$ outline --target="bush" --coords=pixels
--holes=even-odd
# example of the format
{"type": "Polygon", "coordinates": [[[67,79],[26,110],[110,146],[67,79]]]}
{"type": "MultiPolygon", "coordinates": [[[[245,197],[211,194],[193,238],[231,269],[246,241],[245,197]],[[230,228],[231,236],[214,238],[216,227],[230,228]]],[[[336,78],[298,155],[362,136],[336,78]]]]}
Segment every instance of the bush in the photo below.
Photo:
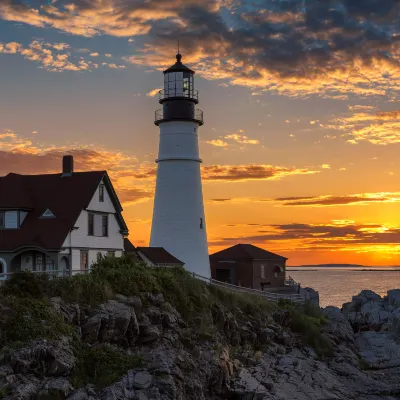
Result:
{"type": "Polygon", "coordinates": [[[76,355],[78,358],[78,362],[72,374],[71,382],[74,387],[82,387],[89,383],[94,384],[99,388],[103,388],[120,380],[124,374],[126,374],[128,370],[140,367],[143,363],[142,357],[128,354],[119,349],[112,346],[104,345],[90,347],[87,345],[79,345],[76,349],[76,355]]]}
{"type": "Polygon", "coordinates": [[[66,324],[61,316],[56,313],[46,301],[29,298],[8,297],[2,300],[3,309],[1,313],[0,324],[0,348],[5,345],[9,346],[15,343],[25,344],[32,340],[44,338],[47,339],[58,339],[63,335],[73,334],[73,328],[66,324]]]}
{"type": "Polygon", "coordinates": [[[328,338],[322,333],[321,328],[327,321],[327,318],[323,315],[318,307],[308,304],[301,307],[285,303],[284,308],[290,312],[291,320],[291,330],[294,332],[299,334],[304,343],[312,347],[316,352],[320,356],[330,355],[332,352],[332,345],[328,338]]]}

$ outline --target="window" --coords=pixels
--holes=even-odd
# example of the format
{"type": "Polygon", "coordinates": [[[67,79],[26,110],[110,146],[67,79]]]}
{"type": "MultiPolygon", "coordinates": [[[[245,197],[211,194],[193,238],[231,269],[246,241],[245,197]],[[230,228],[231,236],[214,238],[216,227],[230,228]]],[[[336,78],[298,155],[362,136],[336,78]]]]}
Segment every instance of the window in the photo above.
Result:
{"type": "Polygon", "coordinates": [[[3,228],[5,228],[5,212],[0,212],[0,229],[3,228]]]}
{"type": "Polygon", "coordinates": [[[99,188],[99,200],[100,202],[104,202],[104,185],[100,185],[99,188]]]}
{"type": "Polygon", "coordinates": [[[55,218],[55,216],[50,209],[46,209],[41,216],[41,218],[55,218]]]}
{"type": "Polygon", "coordinates": [[[0,261],[0,274],[3,274],[5,270],[4,265],[2,261],[0,261]]]}
{"type": "Polygon", "coordinates": [[[89,214],[88,212],[88,235],[91,236],[101,237],[108,236],[108,214],[100,213],[94,213],[90,212],[89,214]]]}
{"type": "Polygon", "coordinates": [[[86,271],[88,268],[88,251],[81,251],[81,271],[86,271]]]}
{"type": "Polygon", "coordinates": [[[275,279],[279,278],[279,277],[281,273],[281,271],[282,271],[280,266],[276,265],[274,269],[274,277],[275,279]]]}
{"type": "Polygon", "coordinates": [[[35,271],[43,271],[44,262],[43,258],[43,254],[39,253],[35,253],[35,271]]]}
{"type": "Polygon", "coordinates": [[[55,269],[55,265],[54,260],[47,256],[46,257],[46,271],[54,271],[55,269]]]}
{"type": "Polygon", "coordinates": [[[115,257],[115,251],[108,251],[107,254],[107,256],[111,257],[115,257]]]}
{"type": "Polygon", "coordinates": [[[102,218],[102,236],[108,236],[108,215],[103,215],[102,218]]]}
{"type": "Polygon", "coordinates": [[[261,279],[265,279],[265,265],[261,265],[261,279]]]}
{"type": "Polygon", "coordinates": [[[200,229],[203,229],[203,218],[200,218],[200,229]]]}
{"type": "Polygon", "coordinates": [[[88,235],[93,236],[94,234],[94,215],[91,213],[89,213],[88,216],[88,235]]]}

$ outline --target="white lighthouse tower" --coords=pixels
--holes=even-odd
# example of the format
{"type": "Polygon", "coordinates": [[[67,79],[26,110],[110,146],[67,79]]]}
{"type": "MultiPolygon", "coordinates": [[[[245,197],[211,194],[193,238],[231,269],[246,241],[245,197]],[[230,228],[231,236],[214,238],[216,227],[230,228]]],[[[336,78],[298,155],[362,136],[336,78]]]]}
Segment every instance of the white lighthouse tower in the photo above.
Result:
{"type": "Polygon", "coordinates": [[[194,87],[194,76],[195,72],[183,65],[181,61],[182,55],[176,54],[177,62],[164,72],[164,90],[160,91],[160,98],[159,102],[163,108],[155,113],[155,123],[160,129],[160,136],[156,186],[150,244],[151,247],[163,247],[173,255],[185,263],[185,268],[190,271],[206,277],[210,277],[210,270],[200,168],[201,160],[199,156],[198,135],[198,127],[203,125],[203,112],[195,108],[198,103],[198,92],[194,87]]]}

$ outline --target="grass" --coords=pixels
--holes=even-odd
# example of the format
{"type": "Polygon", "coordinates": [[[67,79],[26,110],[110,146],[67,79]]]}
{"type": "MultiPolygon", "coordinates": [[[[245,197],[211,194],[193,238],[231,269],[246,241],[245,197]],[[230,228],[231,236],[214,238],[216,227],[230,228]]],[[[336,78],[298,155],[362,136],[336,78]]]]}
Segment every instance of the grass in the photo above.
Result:
{"type": "Polygon", "coordinates": [[[322,326],[328,322],[327,317],[322,314],[319,308],[309,304],[307,304],[302,307],[296,306],[287,302],[280,302],[279,306],[289,311],[291,319],[291,323],[290,327],[293,332],[298,333],[304,344],[311,346],[319,356],[328,356],[332,354],[332,346],[330,341],[321,331],[322,326]]]}
{"type": "Polygon", "coordinates": [[[22,272],[15,274],[0,287],[0,304],[9,306],[14,312],[7,318],[0,318],[0,346],[12,342],[25,342],[37,338],[57,339],[61,335],[71,333],[72,328],[63,322],[62,318],[55,313],[48,304],[50,297],[60,297],[67,302],[76,302],[80,304],[95,306],[115,297],[116,293],[127,296],[140,295],[145,302],[145,296],[141,296],[142,292],[159,293],[179,311],[186,323],[192,328],[200,328],[201,335],[206,338],[216,333],[216,328],[211,321],[207,324],[198,324],[199,318],[204,322],[208,321],[212,308],[217,305],[224,309],[224,314],[231,312],[239,325],[251,321],[254,325],[267,326],[270,317],[278,307],[287,309],[291,316],[291,329],[301,337],[305,344],[312,346],[319,355],[329,354],[330,350],[329,340],[321,333],[321,327],[326,321],[318,309],[308,305],[303,308],[296,307],[292,303],[283,301],[277,305],[260,297],[246,293],[239,293],[207,285],[203,282],[193,278],[184,268],[151,268],[128,257],[107,257],[98,260],[93,266],[90,274],[51,279],[45,274],[22,272]]]}
{"type": "Polygon", "coordinates": [[[113,346],[103,345],[90,347],[82,344],[77,347],[75,352],[78,359],[77,365],[70,380],[73,387],[83,387],[89,383],[94,384],[99,388],[103,388],[120,380],[123,375],[127,373],[128,370],[137,368],[143,365],[143,361],[141,357],[128,354],[121,350],[113,346]]]}
{"type": "Polygon", "coordinates": [[[23,345],[35,339],[43,338],[50,339],[57,339],[64,335],[73,335],[73,328],[64,322],[63,318],[54,311],[49,305],[46,300],[42,300],[26,297],[7,297],[2,299],[1,303],[3,307],[3,316],[0,319],[0,348],[5,345],[9,346],[17,343],[23,345]]]}

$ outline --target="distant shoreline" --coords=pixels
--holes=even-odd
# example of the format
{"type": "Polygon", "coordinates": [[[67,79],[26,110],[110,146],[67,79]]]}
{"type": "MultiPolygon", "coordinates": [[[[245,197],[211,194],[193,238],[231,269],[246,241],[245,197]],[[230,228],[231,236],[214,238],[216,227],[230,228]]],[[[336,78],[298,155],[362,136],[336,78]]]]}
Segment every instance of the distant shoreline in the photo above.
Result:
{"type": "Polygon", "coordinates": [[[296,272],[300,271],[315,272],[319,272],[323,270],[331,270],[335,269],[349,271],[354,272],[352,271],[363,272],[400,272],[400,269],[394,269],[380,268],[381,269],[374,268],[376,269],[361,268],[353,269],[355,268],[349,269],[351,268],[347,269],[346,267],[323,267],[316,269],[307,269],[311,267],[304,267],[293,269],[292,268],[294,267],[287,267],[286,271],[292,271],[296,272]]]}

